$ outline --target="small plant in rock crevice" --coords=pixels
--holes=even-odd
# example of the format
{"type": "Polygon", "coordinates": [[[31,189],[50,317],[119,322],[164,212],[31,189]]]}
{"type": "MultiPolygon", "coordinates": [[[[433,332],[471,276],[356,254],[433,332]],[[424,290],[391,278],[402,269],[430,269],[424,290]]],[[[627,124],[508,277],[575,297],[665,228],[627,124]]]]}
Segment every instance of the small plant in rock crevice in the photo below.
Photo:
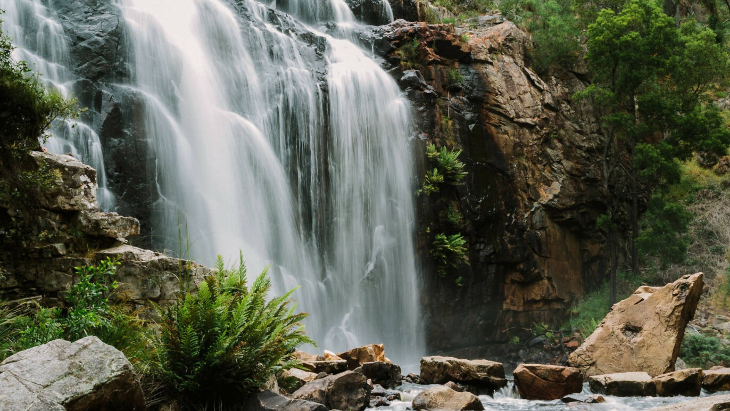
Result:
{"type": "Polygon", "coordinates": [[[464,163],[458,160],[462,150],[448,150],[445,146],[438,151],[433,143],[426,146],[426,154],[428,159],[435,167],[431,170],[427,171],[422,188],[419,190],[418,194],[422,193],[427,195],[438,192],[443,184],[452,185],[458,185],[468,173],[464,169],[464,163]]]}
{"type": "Polygon", "coordinates": [[[420,43],[418,39],[415,38],[411,41],[406,41],[396,50],[394,54],[401,59],[401,65],[404,70],[412,69],[418,66],[419,58],[419,53],[420,43]]]}
{"type": "MultiPolygon", "coordinates": [[[[467,262],[467,254],[466,241],[460,233],[456,234],[448,235],[441,233],[436,235],[432,243],[430,252],[435,262],[437,273],[442,278],[446,276],[449,269],[457,267],[460,262],[467,262]]],[[[460,276],[456,280],[456,285],[461,285],[462,281],[460,276]]]]}
{"type": "Polygon", "coordinates": [[[461,86],[463,83],[465,79],[464,75],[457,69],[459,68],[452,68],[449,72],[449,81],[452,86],[461,86]]]}

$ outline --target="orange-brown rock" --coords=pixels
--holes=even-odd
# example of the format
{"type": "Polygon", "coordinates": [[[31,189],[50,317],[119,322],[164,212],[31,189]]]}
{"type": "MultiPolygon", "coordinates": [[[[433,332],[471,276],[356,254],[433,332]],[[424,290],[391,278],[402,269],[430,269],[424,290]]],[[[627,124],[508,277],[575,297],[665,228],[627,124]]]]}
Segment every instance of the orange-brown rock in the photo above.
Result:
{"type": "Polygon", "coordinates": [[[324,350],[324,360],[329,361],[336,361],[343,360],[342,358],[338,356],[334,353],[333,352],[328,350],[324,350]]]}
{"type": "Polygon", "coordinates": [[[723,391],[730,391],[730,368],[722,367],[703,371],[702,384],[702,388],[703,388],[710,392],[723,391]]]}
{"type": "Polygon", "coordinates": [[[326,359],[323,356],[312,354],[296,350],[298,351],[294,351],[293,356],[298,359],[304,362],[323,361],[326,359]]]}
{"type": "Polygon", "coordinates": [[[588,376],[623,372],[644,371],[653,376],[673,371],[687,323],[693,318],[703,287],[703,273],[699,273],[692,275],[686,275],[674,282],[662,287],[641,287],[630,297],[614,305],[609,313],[596,329],[577,350],[569,355],[569,364],[582,369],[588,376]]]}
{"type": "Polygon", "coordinates": [[[369,362],[385,362],[385,353],[383,344],[370,344],[364,346],[355,348],[338,354],[336,355],[346,361],[348,370],[353,370],[363,364],[369,362]]]}
{"type": "Polygon", "coordinates": [[[458,392],[450,388],[443,386],[437,386],[429,389],[418,394],[414,399],[411,406],[415,410],[484,410],[484,407],[477,396],[468,392],[458,392]]]}
{"type": "Polygon", "coordinates": [[[522,398],[533,400],[552,400],[559,399],[569,394],[580,393],[582,390],[583,376],[580,370],[576,368],[560,366],[539,364],[520,364],[513,372],[515,383],[522,398]]]}
{"type": "Polygon", "coordinates": [[[699,396],[702,388],[703,372],[701,368],[691,368],[672,372],[660,375],[653,378],[656,387],[657,395],[666,397],[671,396],[699,396]]]}

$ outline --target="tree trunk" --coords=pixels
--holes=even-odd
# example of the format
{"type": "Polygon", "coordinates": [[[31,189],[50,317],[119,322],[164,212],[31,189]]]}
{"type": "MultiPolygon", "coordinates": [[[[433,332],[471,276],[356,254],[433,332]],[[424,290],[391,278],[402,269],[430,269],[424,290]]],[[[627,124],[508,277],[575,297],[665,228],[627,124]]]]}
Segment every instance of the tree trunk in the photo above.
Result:
{"type": "Polygon", "coordinates": [[[609,309],[616,303],[617,293],[616,289],[617,287],[617,274],[618,264],[617,251],[618,247],[617,240],[616,231],[613,227],[609,233],[608,239],[610,250],[610,272],[609,276],[610,290],[610,294],[609,309]]]}
{"type": "Polygon", "coordinates": [[[639,235],[638,196],[639,198],[638,188],[637,173],[634,160],[635,156],[635,145],[632,145],[631,150],[631,166],[630,170],[631,176],[631,195],[632,199],[631,216],[632,235],[630,249],[631,247],[631,264],[633,275],[639,275],[639,266],[638,251],[636,245],[636,241],[639,235]]]}

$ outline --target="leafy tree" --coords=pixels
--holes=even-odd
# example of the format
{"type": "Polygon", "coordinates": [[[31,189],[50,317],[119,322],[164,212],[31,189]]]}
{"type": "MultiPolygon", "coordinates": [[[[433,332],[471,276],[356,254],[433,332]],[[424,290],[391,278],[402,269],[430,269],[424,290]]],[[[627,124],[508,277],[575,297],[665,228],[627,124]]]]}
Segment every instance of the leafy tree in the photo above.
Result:
{"type": "Polygon", "coordinates": [[[32,72],[25,62],[17,62],[13,60],[11,39],[3,34],[0,21],[0,200],[7,201],[13,198],[25,197],[36,190],[42,177],[23,166],[31,150],[40,150],[40,143],[49,137],[45,132],[55,119],[74,116],[76,104],[74,100],[66,100],[57,92],[48,90],[41,82],[38,74],[32,72]]]}
{"type": "Polygon", "coordinates": [[[638,254],[635,243],[639,233],[639,198],[651,191],[657,181],[670,181],[678,176],[676,161],[688,157],[694,152],[724,153],[730,143],[730,133],[716,110],[707,101],[705,90],[725,77],[729,66],[727,52],[717,43],[711,30],[702,28],[693,22],[687,22],[678,29],[671,17],[666,15],[658,4],[652,1],[632,0],[619,11],[605,9],[599,12],[595,22],[588,27],[586,59],[593,75],[594,83],[576,97],[591,96],[602,111],[602,123],[606,139],[601,159],[603,168],[603,189],[610,199],[606,215],[611,221],[603,221],[612,257],[610,276],[612,287],[611,303],[615,302],[616,252],[618,233],[623,217],[619,206],[624,197],[632,200],[628,217],[632,235],[632,270],[638,274],[638,254]],[[627,178],[628,188],[619,183],[627,178]]]}
{"type": "Polygon", "coordinates": [[[581,49],[580,39],[581,33],[579,22],[572,11],[572,0],[508,0],[500,3],[500,11],[507,17],[532,34],[532,48],[530,54],[533,66],[538,73],[546,73],[553,66],[570,67],[577,62],[581,49]]]}

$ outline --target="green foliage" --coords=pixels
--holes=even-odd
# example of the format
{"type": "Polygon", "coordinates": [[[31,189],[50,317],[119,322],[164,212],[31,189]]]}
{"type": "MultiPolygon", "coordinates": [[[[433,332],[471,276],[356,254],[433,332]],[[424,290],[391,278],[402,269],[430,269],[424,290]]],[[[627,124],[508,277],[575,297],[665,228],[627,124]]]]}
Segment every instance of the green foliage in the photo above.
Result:
{"type": "Polygon", "coordinates": [[[172,395],[182,400],[182,404],[205,407],[220,403],[225,406],[236,403],[246,395],[259,389],[271,375],[284,368],[290,368],[298,364],[291,354],[298,345],[312,342],[305,334],[301,322],[307,315],[302,313],[296,314],[289,298],[294,290],[267,302],[267,295],[272,285],[265,269],[248,288],[246,277],[246,268],[242,258],[237,267],[226,269],[220,256],[213,274],[201,283],[196,294],[189,293],[177,303],[165,309],[159,309],[161,317],[159,337],[155,340],[157,365],[155,371],[172,395]]]}
{"type": "Polygon", "coordinates": [[[450,268],[456,268],[459,262],[466,262],[466,241],[461,234],[448,235],[441,233],[436,235],[432,243],[430,252],[436,264],[437,272],[440,277],[445,277],[450,268]]]}
{"type": "Polygon", "coordinates": [[[401,59],[401,65],[403,69],[411,69],[416,68],[419,64],[419,53],[420,43],[418,39],[415,38],[411,41],[406,41],[396,50],[394,54],[401,59]]]}
{"type": "Polygon", "coordinates": [[[530,53],[534,68],[540,73],[546,73],[551,67],[556,66],[571,68],[577,61],[581,51],[581,29],[578,21],[572,11],[572,0],[507,0],[500,2],[499,7],[502,14],[532,34],[533,47],[530,53]]]}
{"type": "Polygon", "coordinates": [[[640,221],[641,231],[636,241],[637,248],[642,255],[654,256],[658,258],[664,266],[669,263],[681,263],[686,259],[689,242],[687,235],[688,229],[692,216],[683,204],[679,203],[667,202],[662,196],[654,196],[649,202],[647,210],[640,221]]]}
{"type": "Polygon", "coordinates": [[[68,314],[66,318],[66,333],[69,340],[73,341],[89,335],[94,335],[95,330],[109,327],[109,295],[117,288],[118,284],[113,278],[116,272],[116,267],[120,264],[107,257],[96,266],[80,267],[75,268],[79,279],[66,293],[66,300],[69,305],[68,314]]]}
{"type": "Polygon", "coordinates": [[[513,336],[509,341],[508,343],[511,345],[520,345],[521,343],[521,341],[519,337],[517,336],[513,336]]]}
{"type": "Polygon", "coordinates": [[[555,333],[550,326],[544,323],[539,323],[535,322],[531,328],[530,332],[533,337],[543,337],[552,343],[555,339],[555,333]]]}
{"type": "Polygon", "coordinates": [[[66,293],[68,305],[67,313],[64,317],[59,309],[51,308],[44,308],[33,302],[22,303],[11,309],[0,304],[0,357],[4,358],[9,355],[60,338],[72,341],[91,335],[97,336],[104,342],[121,350],[135,364],[146,358],[149,352],[145,335],[144,324],[123,305],[110,305],[108,298],[116,287],[116,283],[112,278],[115,274],[117,263],[107,258],[96,266],[75,268],[79,279],[66,293]]]}
{"type": "Polygon", "coordinates": [[[26,166],[30,151],[40,148],[39,139],[44,140],[49,136],[45,132],[55,119],[74,116],[76,112],[76,101],[66,100],[57,92],[48,90],[41,82],[37,73],[33,73],[25,62],[15,62],[12,57],[13,48],[9,38],[2,33],[2,27],[0,23],[0,97],[0,171],[0,202],[17,204],[26,202],[41,189],[38,184],[49,184],[53,177],[45,170],[38,170],[26,166]]]}
{"type": "Polygon", "coordinates": [[[60,310],[40,307],[37,303],[33,301],[19,304],[12,308],[6,304],[0,302],[0,361],[17,352],[63,337],[63,325],[59,320],[60,310]]]}
{"type": "Polygon", "coordinates": [[[443,146],[441,150],[437,150],[435,144],[428,144],[426,148],[426,154],[428,159],[435,167],[431,170],[427,171],[423,185],[419,192],[427,195],[438,192],[442,184],[454,185],[458,185],[468,173],[464,171],[464,163],[458,160],[462,150],[449,150],[443,146]]]}
{"type": "Polygon", "coordinates": [[[700,334],[685,334],[684,338],[682,342],[679,355],[688,366],[692,367],[709,368],[715,365],[727,365],[730,361],[730,347],[722,345],[717,337],[700,334]]]}
{"type": "Polygon", "coordinates": [[[463,83],[465,79],[463,75],[459,72],[458,68],[452,68],[449,72],[449,82],[454,86],[461,86],[463,83]]]}
{"type": "Polygon", "coordinates": [[[610,305],[610,301],[609,283],[604,283],[599,289],[587,294],[580,300],[576,302],[569,312],[570,318],[564,327],[579,332],[586,339],[596,328],[609,311],[610,305]]]}

